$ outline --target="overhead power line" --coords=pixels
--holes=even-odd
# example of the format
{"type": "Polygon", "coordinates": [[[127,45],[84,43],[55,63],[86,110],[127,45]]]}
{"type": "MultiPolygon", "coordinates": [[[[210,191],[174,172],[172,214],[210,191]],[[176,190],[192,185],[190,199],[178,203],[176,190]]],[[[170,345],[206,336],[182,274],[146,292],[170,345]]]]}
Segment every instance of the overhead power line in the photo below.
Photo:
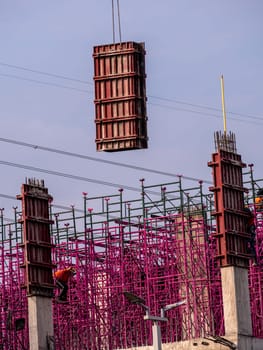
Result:
{"type": "MultiPolygon", "coordinates": [[[[42,85],[55,87],[70,90],[92,94],[92,91],[77,88],[63,85],[54,83],[46,82],[34,79],[26,78],[14,75],[0,73],[0,77],[1,76],[12,78],[19,80],[37,83],[42,85]]],[[[222,118],[221,115],[214,114],[201,111],[198,111],[190,109],[179,108],[174,106],[166,105],[150,102],[147,103],[154,106],[159,106],[159,107],[173,110],[192,113],[200,115],[205,115],[211,117],[222,118]]],[[[234,114],[243,118],[254,119],[263,122],[263,117],[252,116],[231,112],[227,112],[230,114],[234,114]]],[[[261,125],[263,123],[247,120],[242,120],[238,118],[230,117],[228,118],[240,122],[261,125]]],[[[195,105],[190,103],[188,104],[185,102],[179,102],[174,99],[174,103],[178,103],[186,105],[195,106],[199,108],[205,108],[213,110],[220,110],[215,108],[209,107],[201,107],[201,105],[195,105]]],[[[157,99],[166,101],[167,99],[160,97],[157,99]]],[[[150,97],[152,96],[147,96],[150,97]]]]}
{"type": "MultiPolygon", "coordinates": [[[[114,187],[120,189],[124,189],[132,191],[141,192],[141,189],[139,188],[129,186],[100,180],[97,180],[81,176],[79,176],[62,172],[55,171],[27,165],[10,162],[6,161],[0,160],[0,164],[12,167],[38,172],[56,176],[82,181],[87,182],[94,183],[106,186],[114,187]]],[[[147,191],[151,194],[153,192],[147,191]]],[[[154,194],[156,194],[155,191],[154,194]]]]}
{"type": "Polygon", "coordinates": [[[47,82],[42,81],[28,78],[20,77],[15,75],[7,74],[0,73],[0,77],[1,76],[12,78],[19,80],[27,81],[44,85],[46,85],[61,88],[71,90],[88,93],[90,93],[92,92],[87,90],[71,87],[59,84],[47,82]]]}
{"type": "Polygon", "coordinates": [[[87,81],[74,78],[62,75],[56,74],[51,73],[38,70],[31,69],[26,67],[15,65],[2,62],[0,62],[0,65],[25,71],[35,73],[42,75],[53,77],[70,81],[86,84],[93,85],[93,83],[87,81]]]}
{"type": "MultiPolygon", "coordinates": [[[[10,68],[14,68],[20,70],[26,71],[51,77],[84,84],[88,84],[93,86],[93,83],[87,81],[69,77],[64,75],[55,74],[38,70],[31,69],[26,67],[0,62],[0,65],[10,68]]],[[[21,77],[16,75],[0,73],[0,76],[3,76],[19,80],[23,80],[44,85],[48,85],[60,88],[78,91],[82,92],[93,93],[90,91],[86,90],[49,82],[44,82],[39,80],[21,77]]],[[[151,95],[148,95],[149,98],[156,99],[161,101],[189,106],[197,108],[202,109],[221,112],[220,108],[217,108],[205,105],[192,103],[175,99],[168,98],[151,95]]],[[[263,121],[263,115],[254,115],[235,112],[228,111],[228,115],[235,115],[244,118],[252,119],[260,121],[263,121]]],[[[178,110],[176,107],[165,105],[150,103],[150,104],[162,107],[171,109],[178,110]]],[[[204,112],[184,109],[181,109],[181,111],[189,112],[197,114],[205,114],[204,112]]],[[[241,121],[240,119],[228,117],[233,120],[241,121]]],[[[209,116],[220,117],[219,115],[214,115],[208,114],[209,116]]],[[[259,124],[258,122],[253,124],[259,124]]]]}
{"type": "MultiPolygon", "coordinates": [[[[197,181],[201,180],[193,177],[192,177],[171,173],[143,167],[141,167],[125,163],[118,162],[106,160],[81,154],[57,149],[28,143],[16,140],[9,139],[0,137],[0,142],[4,142],[21,146],[31,148],[35,150],[40,150],[50,152],[67,156],[74,157],[87,160],[94,161],[106,164],[123,167],[132,169],[156,174],[176,178],[182,178],[186,180],[197,181]]],[[[211,184],[212,182],[207,180],[203,180],[204,183],[211,184]]]]}
{"type": "MultiPolygon", "coordinates": [[[[148,97],[159,100],[169,102],[190,106],[213,111],[217,111],[221,113],[222,113],[222,110],[218,108],[213,107],[204,105],[190,103],[185,101],[181,101],[176,99],[172,99],[155,96],[148,95],[148,97]]],[[[263,121],[263,116],[258,116],[240,113],[228,111],[228,114],[230,114],[238,116],[243,117],[260,120],[263,121]]],[[[201,111],[198,113],[202,113],[201,111]]],[[[213,115],[216,116],[218,115],[213,115]]]]}
{"type": "MultiPolygon", "coordinates": [[[[84,210],[75,208],[75,206],[73,206],[71,207],[65,206],[54,204],[52,204],[52,207],[60,209],[69,211],[70,210],[74,207],[74,211],[82,213],[84,212],[84,210]]],[[[16,196],[8,195],[1,193],[0,192],[0,197],[3,198],[11,200],[17,200],[16,196]]]]}
{"type": "MultiPolygon", "coordinates": [[[[206,112],[202,111],[197,111],[190,109],[174,107],[175,106],[169,106],[156,103],[148,103],[155,106],[157,106],[168,109],[179,111],[192,113],[197,114],[202,116],[206,116],[218,118],[222,119],[222,115],[211,113],[206,112]]],[[[253,121],[237,118],[239,117],[228,117],[228,119],[234,120],[243,123],[247,123],[251,124],[262,125],[263,122],[263,118],[255,117],[254,118],[262,121],[260,122],[253,121]]]]}

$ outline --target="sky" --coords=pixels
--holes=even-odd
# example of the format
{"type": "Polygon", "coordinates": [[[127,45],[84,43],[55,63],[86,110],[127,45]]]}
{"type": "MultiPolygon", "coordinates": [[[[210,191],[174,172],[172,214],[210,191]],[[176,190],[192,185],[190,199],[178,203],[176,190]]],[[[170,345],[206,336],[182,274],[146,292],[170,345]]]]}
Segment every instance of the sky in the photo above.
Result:
{"type": "MultiPolygon", "coordinates": [[[[213,131],[223,130],[221,103],[220,75],[224,74],[225,99],[227,119],[227,130],[236,134],[238,152],[246,164],[254,163],[255,178],[263,178],[262,143],[263,113],[262,109],[263,79],[263,39],[263,0],[216,0],[166,0],[162,1],[138,0],[119,0],[122,41],[144,42],[146,50],[146,87],[149,143],[148,149],[113,153],[97,152],[95,142],[93,66],[93,46],[112,43],[112,0],[59,0],[55,1],[17,0],[0,0],[0,150],[1,181],[0,186],[0,207],[7,211],[18,204],[16,200],[6,198],[20,193],[20,188],[25,179],[33,177],[44,180],[56,204],[82,206],[82,192],[87,192],[89,196],[99,196],[113,194],[120,188],[130,187],[139,188],[141,178],[145,178],[145,185],[177,181],[176,177],[130,168],[124,165],[156,170],[164,173],[177,174],[208,182],[212,180],[211,169],[206,165],[214,151],[213,131]],[[84,159],[40,150],[44,147],[83,155],[98,160],[84,159]],[[47,171],[72,175],[76,178],[46,174],[47,171]],[[14,142],[42,147],[24,147],[14,142]],[[38,172],[28,167],[41,168],[46,172],[38,172]],[[121,163],[125,166],[117,166],[104,161],[121,163]]],[[[127,197],[138,197],[138,193],[125,189],[127,197]]],[[[116,29],[116,40],[120,38],[116,29]]]]}

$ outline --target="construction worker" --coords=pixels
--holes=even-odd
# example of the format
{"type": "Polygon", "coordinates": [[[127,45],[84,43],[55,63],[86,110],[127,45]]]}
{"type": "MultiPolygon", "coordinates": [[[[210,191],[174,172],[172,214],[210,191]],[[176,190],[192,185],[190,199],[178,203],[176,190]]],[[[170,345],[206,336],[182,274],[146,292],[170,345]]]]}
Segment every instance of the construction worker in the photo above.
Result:
{"type": "Polygon", "coordinates": [[[69,279],[73,277],[76,273],[76,269],[72,266],[67,268],[58,270],[54,273],[55,283],[56,281],[56,286],[61,289],[60,295],[58,296],[57,301],[62,302],[67,302],[68,283],[69,279]]]}
{"type": "Polygon", "coordinates": [[[255,204],[256,210],[263,210],[263,189],[259,189],[257,192],[255,200],[255,204]]]}

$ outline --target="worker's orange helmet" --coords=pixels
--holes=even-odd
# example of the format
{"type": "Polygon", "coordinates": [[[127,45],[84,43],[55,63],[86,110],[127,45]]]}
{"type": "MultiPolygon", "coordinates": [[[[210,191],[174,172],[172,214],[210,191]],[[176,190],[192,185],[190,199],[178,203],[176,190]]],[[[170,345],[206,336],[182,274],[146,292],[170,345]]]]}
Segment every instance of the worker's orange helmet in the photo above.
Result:
{"type": "Polygon", "coordinates": [[[261,197],[256,197],[255,200],[256,205],[257,204],[261,204],[263,202],[263,198],[261,197]]]}

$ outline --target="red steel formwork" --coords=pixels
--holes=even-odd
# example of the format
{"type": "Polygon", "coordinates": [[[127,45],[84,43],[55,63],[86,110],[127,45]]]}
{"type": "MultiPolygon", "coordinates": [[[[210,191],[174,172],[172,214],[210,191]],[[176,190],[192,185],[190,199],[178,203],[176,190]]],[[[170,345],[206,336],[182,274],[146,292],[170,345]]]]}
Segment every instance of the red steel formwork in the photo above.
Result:
{"type": "Polygon", "coordinates": [[[217,239],[218,253],[217,257],[221,266],[226,266],[231,265],[243,267],[248,267],[249,260],[251,257],[248,251],[247,243],[249,240],[250,235],[247,231],[247,220],[248,215],[245,211],[244,194],[246,190],[243,186],[242,168],[247,166],[241,161],[241,155],[237,154],[235,137],[234,133],[222,134],[216,131],[215,136],[216,153],[212,154],[212,161],[207,164],[213,169],[214,186],[209,189],[214,192],[215,204],[215,210],[213,215],[215,216],[217,225],[217,231],[214,235],[217,239]]]}
{"type": "MultiPolygon", "coordinates": [[[[151,321],[144,321],[145,309],[139,305],[131,303],[124,292],[128,292],[141,298],[150,311],[151,315],[160,316],[161,308],[184,299],[185,304],[167,311],[168,322],[161,324],[162,339],[163,343],[209,336],[219,337],[224,335],[224,325],[219,261],[215,258],[217,245],[214,237],[215,223],[211,213],[214,209],[211,194],[205,194],[201,183],[196,186],[185,188],[180,178],[178,182],[147,187],[141,180],[141,197],[134,200],[124,200],[124,191],[120,190],[117,194],[102,197],[90,198],[84,193],[83,209],[72,208],[63,212],[56,212],[56,206],[51,206],[50,214],[54,222],[51,231],[53,244],[52,259],[58,268],[73,265],[77,267],[77,275],[70,281],[68,298],[70,304],[57,304],[54,298],[53,309],[55,344],[57,350],[67,349],[74,350],[87,349],[96,350],[128,348],[136,346],[152,344],[151,321]]],[[[1,212],[2,247],[1,256],[1,287],[2,293],[0,297],[1,341],[3,350],[28,349],[27,308],[25,291],[19,287],[24,283],[19,265],[22,263],[20,211],[15,210],[15,223],[6,223],[1,212]],[[26,320],[24,329],[15,331],[15,321],[21,317],[26,320]]],[[[261,265],[257,267],[250,266],[250,284],[253,333],[259,337],[263,337],[261,318],[263,307],[261,283],[263,274],[261,265]]],[[[258,232],[257,247],[258,253],[262,248],[262,241],[258,232]]]]}
{"type": "Polygon", "coordinates": [[[25,270],[25,283],[24,288],[26,288],[28,296],[37,295],[48,297],[52,297],[53,293],[53,286],[52,269],[54,266],[51,261],[51,248],[50,225],[52,222],[49,218],[49,202],[53,199],[48,193],[48,189],[44,187],[44,180],[40,181],[35,179],[28,179],[26,183],[22,185],[21,194],[16,197],[22,200],[22,213],[20,221],[23,225],[23,239],[24,263],[22,266],[25,270]]]}
{"type": "Polygon", "coordinates": [[[102,45],[94,47],[93,55],[94,59],[95,103],[96,143],[97,151],[109,151],[107,152],[147,148],[148,143],[147,130],[146,95],[145,52],[144,43],[126,42],[121,43],[102,45]]]}

